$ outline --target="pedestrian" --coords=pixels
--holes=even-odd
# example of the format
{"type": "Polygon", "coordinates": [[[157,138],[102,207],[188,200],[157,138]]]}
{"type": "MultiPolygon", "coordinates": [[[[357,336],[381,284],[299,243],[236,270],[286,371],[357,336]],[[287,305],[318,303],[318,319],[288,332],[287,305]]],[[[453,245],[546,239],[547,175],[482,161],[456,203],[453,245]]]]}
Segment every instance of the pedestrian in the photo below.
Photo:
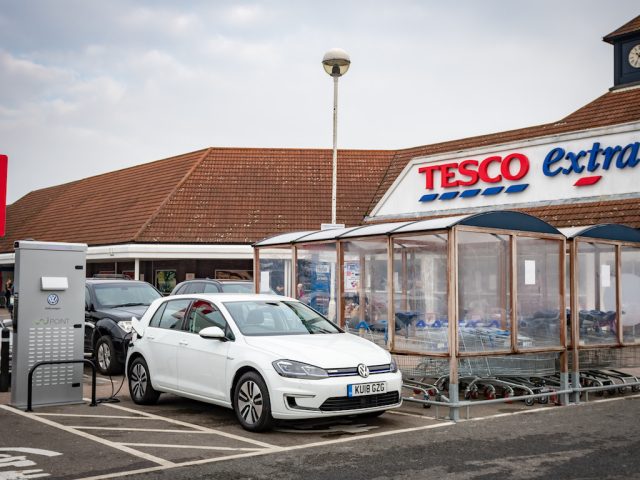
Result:
{"type": "Polygon", "coordinates": [[[12,304],[13,296],[13,283],[11,279],[9,278],[6,283],[5,286],[5,305],[10,314],[12,314],[13,310],[13,302],[12,304]]]}

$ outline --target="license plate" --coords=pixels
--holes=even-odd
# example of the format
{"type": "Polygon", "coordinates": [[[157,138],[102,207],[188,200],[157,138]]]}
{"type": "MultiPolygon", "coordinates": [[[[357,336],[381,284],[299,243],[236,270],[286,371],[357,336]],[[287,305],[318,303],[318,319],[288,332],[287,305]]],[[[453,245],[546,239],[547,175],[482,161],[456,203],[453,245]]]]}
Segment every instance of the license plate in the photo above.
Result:
{"type": "Polygon", "coordinates": [[[348,397],[353,397],[369,395],[381,394],[386,392],[386,382],[378,382],[374,383],[354,384],[347,385],[347,391],[348,397]]]}

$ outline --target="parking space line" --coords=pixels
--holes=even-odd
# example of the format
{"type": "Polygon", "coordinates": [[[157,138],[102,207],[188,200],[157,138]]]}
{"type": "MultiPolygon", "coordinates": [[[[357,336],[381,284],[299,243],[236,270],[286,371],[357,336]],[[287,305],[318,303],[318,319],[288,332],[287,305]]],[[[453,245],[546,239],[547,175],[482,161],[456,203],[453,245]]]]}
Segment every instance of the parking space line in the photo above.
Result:
{"type": "Polygon", "coordinates": [[[370,434],[356,435],[349,437],[287,447],[278,447],[228,456],[177,463],[169,467],[149,467],[149,468],[96,476],[83,478],[77,480],[104,480],[117,477],[168,470],[173,468],[193,466],[232,460],[256,456],[260,456],[310,448],[354,441],[377,437],[418,431],[432,429],[454,425],[456,424],[450,421],[446,421],[441,423],[424,426],[408,428],[370,434]]]}
{"type": "Polygon", "coordinates": [[[265,448],[279,448],[278,446],[252,439],[210,428],[161,416],[147,412],[140,411],[119,405],[106,403],[105,402],[104,406],[146,416],[153,419],[160,420],[177,425],[186,426],[204,432],[212,433],[229,438],[256,445],[265,448]]]}
{"type": "Polygon", "coordinates": [[[104,419],[102,418],[115,419],[122,419],[145,420],[153,420],[147,417],[141,416],[121,416],[111,415],[107,416],[103,415],[76,414],[56,413],[42,413],[34,413],[34,415],[39,416],[69,417],[90,418],[97,418],[104,419]]]}
{"type": "Polygon", "coordinates": [[[235,448],[231,447],[209,446],[202,446],[170,444],[162,444],[142,443],[120,442],[120,445],[143,447],[167,448],[178,449],[198,449],[209,450],[232,451],[261,451],[264,449],[254,448],[235,448]]]}
{"type": "Polygon", "coordinates": [[[84,438],[89,439],[109,447],[122,451],[139,458],[144,459],[162,466],[163,467],[174,467],[175,463],[134,449],[90,434],[79,430],[75,428],[66,426],[50,420],[4,405],[0,404],[0,408],[9,412],[29,418],[33,420],[84,438]]]}
{"type": "Polygon", "coordinates": [[[211,432],[199,430],[190,430],[149,428],[121,427],[111,427],[89,426],[70,426],[70,428],[81,430],[93,430],[116,431],[145,432],[172,433],[215,435],[218,434],[215,432],[211,432]]]}
{"type": "Polygon", "coordinates": [[[395,411],[388,411],[385,413],[390,414],[412,417],[427,419],[435,419],[435,417],[423,415],[414,414],[410,413],[395,411]]]}

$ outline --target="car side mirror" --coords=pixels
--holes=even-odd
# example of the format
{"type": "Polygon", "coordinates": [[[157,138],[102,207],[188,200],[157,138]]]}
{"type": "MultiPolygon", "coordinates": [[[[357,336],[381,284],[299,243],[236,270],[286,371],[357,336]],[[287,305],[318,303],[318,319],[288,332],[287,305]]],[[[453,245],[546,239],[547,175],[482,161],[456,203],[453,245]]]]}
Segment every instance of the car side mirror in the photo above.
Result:
{"type": "Polygon", "coordinates": [[[225,341],[227,340],[224,331],[220,327],[214,326],[210,326],[212,327],[207,327],[200,330],[199,334],[202,338],[215,339],[225,341]]]}
{"type": "Polygon", "coordinates": [[[144,328],[140,321],[137,317],[136,318],[135,316],[131,318],[131,322],[132,330],[136,333],[138,337],[142,337],[144,333],[144,328]]]}

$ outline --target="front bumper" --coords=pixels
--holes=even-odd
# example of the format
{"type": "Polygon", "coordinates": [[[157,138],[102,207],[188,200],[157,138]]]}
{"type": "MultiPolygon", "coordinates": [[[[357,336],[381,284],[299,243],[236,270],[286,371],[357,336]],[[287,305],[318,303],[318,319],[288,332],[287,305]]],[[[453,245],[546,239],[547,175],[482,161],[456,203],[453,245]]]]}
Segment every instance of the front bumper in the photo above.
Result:
{"type": "Polygon", "coordinates": [[[266,378],[269,388],[272,414],[275,419],[293,419],[318,418],[366,413],[390,409],[399,407],[402,403],[401,396],[402,377],[400,372],[371,375],[367,378],[362,378],[358,376],[336,377],[317,380],[306,380],[286,378],[278,375],[275,371],[266,378]],[[386,388],[385,393],[381,393],[355,397],[348,397],[347,391],[348,385],[369,383],[386,382],[386,388]]]}

